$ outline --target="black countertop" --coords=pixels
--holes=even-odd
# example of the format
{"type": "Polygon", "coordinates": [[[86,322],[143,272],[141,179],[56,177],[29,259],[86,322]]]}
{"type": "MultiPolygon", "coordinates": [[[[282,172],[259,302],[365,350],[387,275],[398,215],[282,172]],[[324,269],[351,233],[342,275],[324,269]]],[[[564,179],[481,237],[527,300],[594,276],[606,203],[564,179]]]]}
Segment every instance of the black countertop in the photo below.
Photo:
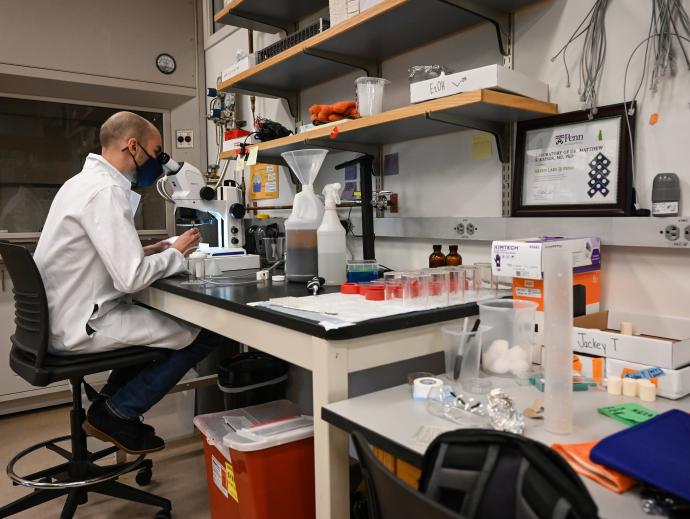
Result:
{"type": "MultiPolygon", "coordinates": [[[[292,296],[307,296],[305,284],[284,282],[278,283],[266,281],[255,284],[228,286],[195,286],[182,284],[187,277],[177,276],[156,281],[151,287],[185,297],[250,317],[281,326],[313,336],[329,340],[342,340],[362,337],[392,331],[448,321],[478,314],[478,308],[475,303],[471,303],[368,320],[338,329],[326,330],[316,321],[288,314],[263,307],[249,306],[248,303],[266,301],[272,298],[292,296]]],[[[326,287],[325,293],[336,292],[338,287],[326,287]]]]}

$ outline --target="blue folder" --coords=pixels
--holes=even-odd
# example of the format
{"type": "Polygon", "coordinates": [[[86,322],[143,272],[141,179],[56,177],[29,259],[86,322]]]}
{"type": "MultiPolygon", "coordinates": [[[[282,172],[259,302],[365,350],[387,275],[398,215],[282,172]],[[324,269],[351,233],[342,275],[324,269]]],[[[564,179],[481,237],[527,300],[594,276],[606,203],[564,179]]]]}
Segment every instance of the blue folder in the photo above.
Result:
{"type": "Polygon", "coordinates": [[[590,460],[616,470],[690,501],[690,414],[677,410],[670,410],[644,422],[603,439],[591,450],[590,460]]]}

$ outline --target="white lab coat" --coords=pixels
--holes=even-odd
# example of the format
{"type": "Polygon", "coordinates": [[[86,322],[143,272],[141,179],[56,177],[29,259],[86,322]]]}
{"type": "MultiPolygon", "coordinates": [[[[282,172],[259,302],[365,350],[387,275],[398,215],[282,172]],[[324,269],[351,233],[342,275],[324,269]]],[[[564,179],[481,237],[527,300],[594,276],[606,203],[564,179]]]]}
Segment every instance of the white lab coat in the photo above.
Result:
{"type": "Polygon", "coordinates": [[[68,180],[58,192],[52,204],[34,255],[46,289],[50,319],[50,349],[59,354],[93,353],[133,346],[145,346],[180,349],[190,344],[199,332],[198,328],[154,310],[131,304],[130,294],[140,291],[159,279],[183,271],[185,267],[184,256],[173,248],[145,257],[133,220],[140,196],[131,190],[131,182],[100,155],[89,154],[81,172],[68,180]],[[96,332],[87,333],[87,325],[96,332]]]}

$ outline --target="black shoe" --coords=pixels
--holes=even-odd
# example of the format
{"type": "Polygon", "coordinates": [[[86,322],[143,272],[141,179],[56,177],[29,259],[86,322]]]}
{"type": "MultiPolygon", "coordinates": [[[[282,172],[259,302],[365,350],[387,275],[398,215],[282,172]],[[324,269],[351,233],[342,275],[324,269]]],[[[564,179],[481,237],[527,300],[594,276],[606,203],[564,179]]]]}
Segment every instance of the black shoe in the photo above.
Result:
{"type": "MultiPolygon", "coordinates": [[[[143,423],[143,417],[140,417],[140,422],[143,430],[148,434],[155,435],[156,433],[155,428],[150,425],[143,423]]],[[[108,396],[100,393],[92,403],[91,406],[92,407],[98,404],[104,404],[110,396],[108,396]]],[[[89,411],[90,414],[90,408],[89,411]]]]}
{"type": "Polygon", "coordinates": [[[87,417],[82,428],[89,434],[103,441],[112,443],[124,451],[133,454],[140,454],[162,450],[166,445],[161,438],[147,432],[144,425],[138,420],[124,420],[114,415],[108,408],[104,401],[100,402],[94,402],[89,410],[87,417]]]}

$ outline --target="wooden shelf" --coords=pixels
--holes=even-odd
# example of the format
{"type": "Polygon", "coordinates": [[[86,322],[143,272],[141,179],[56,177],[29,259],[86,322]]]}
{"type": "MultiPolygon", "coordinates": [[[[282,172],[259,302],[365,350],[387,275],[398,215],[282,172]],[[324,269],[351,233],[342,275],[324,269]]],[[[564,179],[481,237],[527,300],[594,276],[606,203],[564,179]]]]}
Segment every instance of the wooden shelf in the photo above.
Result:
{"type": "Polygon", "coordinates": [[[276,33],[282,30],[288,33],[294,32],[297,28],[300,20],[328,6],[328,0],[232,0],[220,11],[214,17],[215,22],[268,33],[276,33]]]}
{"type": "Polygon", "coordinates": [[[379,75],[379,65],[384,60],[486,21],[492,23],[496,28],[501,50],[506,53],[504,38],[508,25],[509,13],[536,1],[532,0],[384,0],[383,2],[219,84],[219,90],[286,98],[293,105],[299,91],[350,72],[355,68],[361,69],[368,75],[379,75]]]}
{"type": "MultiPolygon", "coordinates": [[[[258,161],[282,164],[281,152],[317,146],[332,149],[374,154],[374,148],[380,145],[445,134],[464,128],[488,131],[496,137],[499,144],[499,154],[507,139],[507,123],[550,115],[558,114],[558,105],[511,94],[490,90],[476,90],[395,109],[372,116],[344,122],[339,125],[313,129],[307,132],[258,144],[258,161]],[[337,137],[331,140],[330,136],[336,126],[338,130],[337,137]]],[[[221,152],[221,158],[228,159],[236,156],[235,151],[221,152]]]]}

